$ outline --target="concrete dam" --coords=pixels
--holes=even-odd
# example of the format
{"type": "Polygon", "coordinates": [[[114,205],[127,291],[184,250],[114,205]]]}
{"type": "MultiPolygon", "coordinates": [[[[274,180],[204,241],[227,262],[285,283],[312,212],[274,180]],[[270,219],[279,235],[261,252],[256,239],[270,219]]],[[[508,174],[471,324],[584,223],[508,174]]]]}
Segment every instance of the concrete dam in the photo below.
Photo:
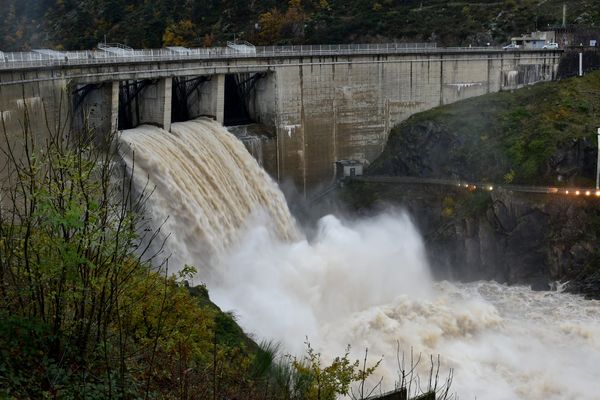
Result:
{"type": "Polygon", "coordinates": [[[97,135],[150,123],[170,131],[171,123],[207,116],[224,125],[261,124],[268,133],[268,146],[261,164],[278,181],[290,180],[304,193],[334,179],[334,161],[349,159],[368,165],[382,152],[391,128],[416,113],[471,97],[555,79],[562,50],[529,50],[507,51],[495,48],[438,48],[430,44],[380,44],[375,45],[331,45],[245,48],[240,46],[204,49],[173,48],[154,50],[137,50],[106,45],[95,51],[64,52],[40,50],[24,53],[0,53],[0,119],[7,133],[20,131],[25,112],[29,115],[33,131],[42,135],[47,129],[90,128],[97,135]]]}

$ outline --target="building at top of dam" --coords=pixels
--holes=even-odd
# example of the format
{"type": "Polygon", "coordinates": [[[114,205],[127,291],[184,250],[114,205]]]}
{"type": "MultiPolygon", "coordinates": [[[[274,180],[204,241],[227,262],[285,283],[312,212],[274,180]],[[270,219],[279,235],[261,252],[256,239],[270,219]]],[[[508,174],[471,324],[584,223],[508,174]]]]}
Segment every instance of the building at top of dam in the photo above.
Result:
{"type": "Polygon", "coordinates": [[[337,160],[356,160],[366,167],[382,152],[391,128],[415,113],[471,97],[555,79],[562,51],[543,49],[508,51],[495,48],[438,48],[431,44],[402,44],[260,47],[233,45],[222,48],[198,49],[173,48],[154,50],[138,50],[108,45],[96,51],[64,52],[41,50],[24,53],[2,53],[0,59],[0,118],[8,133],[19,131],[25,111],[30,117],[33,130],[41,135],[46,130],[69,126],[75,129],[91,128],[95,135],[152,123],[169,131],[171,122],[209,116],[226,125],[261,124],[271,151],[261,152],[262,163],[271,175],[280,181],[291,180],[303,193],[334,180],[337,160]]]}

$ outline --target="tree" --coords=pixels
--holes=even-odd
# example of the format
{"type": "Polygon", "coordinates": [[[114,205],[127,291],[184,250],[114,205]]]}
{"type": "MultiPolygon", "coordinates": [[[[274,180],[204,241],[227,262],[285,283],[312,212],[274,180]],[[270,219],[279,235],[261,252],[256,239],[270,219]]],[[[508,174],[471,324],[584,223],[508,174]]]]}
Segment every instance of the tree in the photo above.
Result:
{"type": "Polygon", "coordinates": [[[264,13],[259,16],[259,22],[260,30],[258,36],[259,44],[271,45],[281,43],[290,44],[297,43],[301,43],[304,37],[304,31],[306,16],[300,0],[290,0],[288,4],[288,9],[284,14],[276,8],[264,13]]]}
{"type": "Polygon", "coordinates": [[[187,19],[168,25],[163,36],[163,46],[176,46],[191,47],[197,44],[198,40],[197,39],[196,27],[191,20],[187,19]]]}
{"type": "Polygon", "coordinates": [[[281,29],[281,36],[289,43],[294,43],[301,42],[304,35],[305,14],[300,0],[289,0],[288,9],[284,17],[281,29]]]}
{"type": "MultiPolygon", "coordinates": [[[[149,260],[161,258],[148,250],[158,232],[145,229],[144,206],[149,193],[144,188],[134,195],[129,177],[132,171],[122,168],[118,161],[116,135],[109,132],[71,131],[63,124],[35,134],[31,130],[29,109],[25,102],[20,132],[10,131],[0,118],[0,159],[1,163],[0,196],[0,398],[190,398],[189,393],[197,393],[198,398],[208,398],[211,393],[242,393],[241,382],[248,382],[250,358],[241,329],[210,302],[205,288],[196,288],[197,296],[168,275],[167,260],[150,265],[149,260]],[[107,134],[104,140],[93,135],[107,134]]],[[[182,280],[197,271],[186,266],[178,278],[182,280]]]]}
{"type": "Polygon", "coordinates": [[[364,383],[367,378],[372,375],[379,365],[381,360],[369,367],[366,366],[366,352],[365,355],[365,364],[361,370],[359,360],[350,361],[350,346],[347,346],[343,356],[335,358],[329,366],[322,366],[321,354],[315,351],[307,340],[305,343],[307,347],[307,351],[303,358],[293,360],[293,365],[298,374],[308,378],[308,383],[305,395],[305,400],[335,400],[338,395],[345,396],[349,394],[351,384],[355,382],[361,382],[364,389],[364,383]]]}
{"type": "Polygon", "coordinates": [[[258,36],[260,43],[258,44],[274,44],[278,42],[281,36],[281,31],[283,24],[283,16],[279,10],[275,8],[260,15],[259,20],[260,31],[258,36]]]}

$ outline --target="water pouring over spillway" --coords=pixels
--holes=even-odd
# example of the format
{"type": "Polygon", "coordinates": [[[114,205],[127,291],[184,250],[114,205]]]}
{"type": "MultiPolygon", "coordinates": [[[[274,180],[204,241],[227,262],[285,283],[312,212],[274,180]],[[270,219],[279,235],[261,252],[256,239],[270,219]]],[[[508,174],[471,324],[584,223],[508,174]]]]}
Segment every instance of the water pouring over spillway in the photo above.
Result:
{"type": "Polygon", "coordinates": [[[367,346],[373,359],[385,355],[378,373],[384,376],[384,388],[392,388],[397,375],[396,348],[428,355],[440,354],[444,365],[455,369],[454,388],[462,399],[600,399],[600,303],[564,293],[534,292],[524,287],[509,287],[491,282],[456,284],[446,282],[434,283],[430,275],[422,239],[406,214],[394,211],[350,223],[329,215],[320,221],[316,235],[309,240],[299,233],[281,192],[235,137],[213,121],[199,120],[173,124],[172,134],[155,127],[144,126],[122,133],[123,155],[130,168],[135,150],[134,183],[143,188],[149,175],[151,188],[156,187],[148,205],[148,215],[156,229],[166,219],[161,231],[170,235],[166,246],[173,255],[171,266],[176,269],[186,263],[203,267],[197,280],[206,282],[214,301],[222,308],[235,311],[241,325],[258,339],[275,339],[283,344],[286,352],[301,353],[305,337],[327,357],[342,353],[346,344],[351,344],[357,358],[367,346]]]}
{"type": "Polygon", "coordinates": [[[253,213],[267,213],[274,234],[285,240],[295,239],[298,234],[283,195],[276,185],[248,153],[243,144],[216,122],[206,119],[172,124],[172,133],[148,125],[125,131],[122,136],[122,154],[127,164],[134,167],[134,184],[139,188],[143,187],[150,176],[150,187],[157,187],[149,198],[147,210],[155,228],[164,222],[161,231],[170,234],[169,248],[173,253],[173,264],[197,262],[223,252],[233,241],[239,231],[253,213]]]}

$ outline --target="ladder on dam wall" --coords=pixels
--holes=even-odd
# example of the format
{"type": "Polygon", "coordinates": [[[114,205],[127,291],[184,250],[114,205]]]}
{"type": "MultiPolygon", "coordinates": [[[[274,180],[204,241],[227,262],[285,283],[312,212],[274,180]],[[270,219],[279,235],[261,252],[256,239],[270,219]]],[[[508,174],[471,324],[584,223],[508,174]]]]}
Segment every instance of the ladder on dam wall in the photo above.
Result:
{"type": "Polygon", "coordinates": [[[436,400],[436,395],[435,391],[428,392],[415,397],[409,399],[408,392],[406,388],[401,388],[393,391],[367,398],[366,400],[436,400]]]}

